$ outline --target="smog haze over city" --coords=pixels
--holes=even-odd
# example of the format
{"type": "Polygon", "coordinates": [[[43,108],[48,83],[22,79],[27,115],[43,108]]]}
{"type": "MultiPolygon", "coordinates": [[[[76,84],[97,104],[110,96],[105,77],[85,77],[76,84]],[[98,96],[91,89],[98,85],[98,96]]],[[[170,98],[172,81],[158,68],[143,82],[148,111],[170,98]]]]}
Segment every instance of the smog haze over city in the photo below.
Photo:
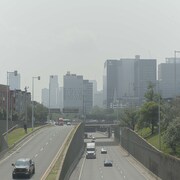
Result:
{"type": "Polygon", "coordinates": [[[143,58],[150,58],[157,59],[158,64],[164,62],[166,57],[174,57],[174,50],[180,50],[180,4],[179,0],[156,0],[152,1],[148,0],[78,0],[71,0],[67,1],[63,0],[33,0],[29,1],[23,0],[0,0],[0,60],[1,64],[0,75],[0,84],[6,84],[7,72],[17,70],[21,77],[21,89],[28,85],[31,92],[32,77],[37,76],[41,76],[41,80],[35,83],[35,100],[41,101],[41,88],[48,88],[49,78],[50,75],[59,75],[59,85],[63,87],[63,76],[68,71],[75,74],[83,75],[84,79],[92,80],[96,79],[98,84],[98,89],[102,89],[102,82],[104,62],[108,59],[133,58],[135,55],[139,55],[143,58]]]}

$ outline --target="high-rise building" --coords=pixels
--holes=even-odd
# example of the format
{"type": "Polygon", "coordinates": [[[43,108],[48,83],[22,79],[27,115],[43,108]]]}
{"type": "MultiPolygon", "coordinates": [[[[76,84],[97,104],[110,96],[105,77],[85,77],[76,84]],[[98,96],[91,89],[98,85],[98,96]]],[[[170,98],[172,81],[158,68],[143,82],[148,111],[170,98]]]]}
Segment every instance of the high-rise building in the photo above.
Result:
{"type": "Polygon", "coordinates": [[[80,113],[83,113],[83,76],[74,74],[70,74],[70,72],[67,72],[67,74],[63,76],[64,82],[63,103],[64,109],[78,109],[80,113]]]}
{"type": "Polygon", "coordinates": [[[148,85],[151,83],[151,84],[155,86],[154,87],[155,91],[157,88],[156,67],[156,59],[137,59],[135,62],[135,68],[134,73],[135,71],[134,78],[134,94],[138,99],[138,103],[139,105],[143,102],[145,93],[147,92],[148,85]]]}
{"type": "Polygon", "coordinates": [[[48,108],[49,106],[49,89],[45,88],[43,90],[42,88],[42,93],[41,102],[44,106],[48,108]]]}
{"type": "Polygon", "coordinates": [[[57,109],[55,108],[60,108],[59,105],[59,89],[58,76],[56,75],[52,75],[50,76],[49,85],[49,108],[53,108],[57,109]]]}
{"type": "MultiPolygon", "coordinates": [[[[118,70],[120,65],[120,61],[118,60],[107,60],[104,65],[103,82],[103,103],[106,108],[110,108],[110,107],[114,100],[114,96],[118,96],[117,95],[118,89],[118,70]]],[[[115,97],[116,100],[117,97],[115,97]]]]}
{"type": "Polygon", "coordinates": [[[173,98],[176,96],[180,96],[180,58],[176,58],[176,61],[175,58],[166,58],[166,62],[158,65],[158,74],[159,88],[162,98],[169,99],[173,98]]]}
{"type": "Polygon", "coordinates": [[[84,110],[84,114],[85,114],[89,113],[92,109],[93,105],[93,83],[91,82],[88,81],[90,80],[83,80],[83,102],[84,106],[83,104],[84,110]]]}
{"type": "Polygon", "coordinates": [[[143,100],[145,92],[147,91],[148,83],[152,83],[156,85],[156,60],[154,59],[140,59],[140,56],[136,55],[135,58],[123,58],[119,60],[107,60],[104,65],[103,89],[103,102],[104,106],[108,108],[113,107],[115,103],[120,105],[124,105],[128,106],[133,103],[134,104],[141,103],[143,100]]]}
{"type": "Polygon", "coordinates": [[[97,81],[95,80],[89,80],[89,82],[93,83],[93,105],[94,107],[95,98],[95,94],[97,94],[97,81]]]}
{"type": "Polygon", "coordinates": [[[68,110],[70,111],[74,109],[78,109],[79,113],[84,115],[91,111],[93,103],[93,84],[87,80],[83,80],[83,76],[74,74],[70,74],[68,71],[66,75],[64,75],[64,90],[63,97],[64,109],[68,110]]]}
{"type": "Polygon", "coordinates": [[[96,95],[95,93],[94,95],[93,106],[97,106],[101,108],[103,108],[103,91],[101,90],[102,91],[97,91],[96,95]]]}
{"type": "Polygon", "coordinates": [[[63,109],[63,87],[60,87],[59,90],[59,105],[60,109],[63,109]]]}
{"type": "Polygon", "coordinates": [[[15,74],[14,72],[10,72],[8,73],[9,75],[9,82],[10,90],[20,90],[20,74],[19,73],[15,74]]]}

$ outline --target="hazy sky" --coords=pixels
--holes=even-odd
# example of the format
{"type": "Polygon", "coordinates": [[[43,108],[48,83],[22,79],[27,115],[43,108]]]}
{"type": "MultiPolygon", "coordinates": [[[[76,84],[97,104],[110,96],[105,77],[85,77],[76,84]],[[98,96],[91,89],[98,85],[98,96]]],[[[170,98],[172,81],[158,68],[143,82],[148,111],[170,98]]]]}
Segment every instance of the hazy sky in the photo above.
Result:
{"type": "Polygon", "coordinates": [[[6,84],[6,78],[7,71],[12,71],[17,70],[21,75],[21,89],[28,85],[31,92],[32,77],[40,75],[41,81],[34,80],[35,94],[35,99],[41,101],[41,89],[47,87],[48,89],[49,75],[58,75],[60,86],[63,85],[63,76],[68,71],[79,75],[83,75],[85,79],[91,80],[96,79],[98,84],[98,89],[102,89],[102,79],[104,62],[107,59],[133,58],[136,54],[141,55],[141,58],[156,58],[158,63],[164,62],[165,58],[174,56],[174,50],[180,50],[180,0],[0,0],[0,84],[6,84]]]}

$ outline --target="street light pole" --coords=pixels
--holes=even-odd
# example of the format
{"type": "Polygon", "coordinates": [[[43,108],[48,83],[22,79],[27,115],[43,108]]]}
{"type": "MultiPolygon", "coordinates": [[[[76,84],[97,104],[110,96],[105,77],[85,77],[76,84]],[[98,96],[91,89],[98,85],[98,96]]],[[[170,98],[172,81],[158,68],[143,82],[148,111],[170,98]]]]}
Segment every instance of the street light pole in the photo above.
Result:
{"type": "Polygon", "coordinates": [[[7,92],[7,96],[6,100],[7,98],[6,105],[6,141],[8,145],[8,136],[9,124],[8,120],[9,114],[9,73],[14,73],[15,76],[17,76],[17,71],[12,72],[8,72],[7,70],[7,89],[5,90],[7,90],[6,94],[7,92]]]}
{"type": "Polygon", "coordinates": [[[159,141],[159,148],[161,151],[161,127],[160,122],[161,124],[160,110],[160,101],[161,103],[160,99],[161,97],[160,96],[160,92],[159,81],[160,81],[158,78],[158,97],[159,95],[158,102],[158,122],[159,126],[158,127],[159,141]]]}
{"type": "Polygon", "coordinates": [[[51,100],[50,102],[51,98],[51,78],[55,77],[52,75],[50,76],[49,85],[49,116],[48,114],[49,118],[50,121],[51,118],[50,116],[51,114],[50,110],[51,106],[51,100]]]}
{"type": "Polygon", "coordinates": [[[174,53],[174,89],[175,103],[176,101],[176,54],[179,53],[180,53],[180,51],[175,50],[174,53]]]}
{"type": "Polygon", "coordinates": [[[38,77],[32,77],[32,132],[34,128],[34,79],[36,79],[40,80],[40,76],[36,76],[38,77]]]}
{"type": "Polygon", "coordinates": [[[30,87],[25,86],[25,123],[27,126],[27,89],[30,87]]]}

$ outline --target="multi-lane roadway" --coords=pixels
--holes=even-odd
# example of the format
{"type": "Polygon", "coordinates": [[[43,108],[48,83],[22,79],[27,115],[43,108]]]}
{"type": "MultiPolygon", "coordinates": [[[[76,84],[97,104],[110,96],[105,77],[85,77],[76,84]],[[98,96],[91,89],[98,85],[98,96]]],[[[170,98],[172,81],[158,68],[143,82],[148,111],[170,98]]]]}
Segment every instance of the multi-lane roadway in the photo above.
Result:
{"type": "MultiPolygon", "coordinates": [[[[70,180],[111,180],[147,180],[147,179],[151,180],[155,179],[143,166],[134,159],[125,151],[121,148],[118,144],[114,143],[112,139],[105,138],[103,135],[102,138],[96,138],[96,150],[97,148],[96,154],[97,158],[95,159],[86,159],[84,154],[76,168],[72,174],[70,180]],[[113,166],[111,167],[104,167],[104,159],[108,159],[113,161],[113,166]],[[107,154],[101,154],[101,148],[103,147],[107,150],[107,154]]],[[[102,135],[96,134],[92,135],[100,137],[102,135]]]]}
{"type": "Polygon", "coordinates": [[[72,130],[73,126],[52,126],[50,127],[42,128],[26,139],[20,145],[8,152],[4,158],[0,160],[0,179],[5,180],[11,180],[12,178],[12,173],[13,167],[10,165],[13,163],[19,158],[24,158],[28,157],[33,159],[35,162],[35,166],[36,170],[35,174],[30,178],[33,180],[41,180],[52,161],[64,142],[66,138],[70,132],[72,130]]]}

